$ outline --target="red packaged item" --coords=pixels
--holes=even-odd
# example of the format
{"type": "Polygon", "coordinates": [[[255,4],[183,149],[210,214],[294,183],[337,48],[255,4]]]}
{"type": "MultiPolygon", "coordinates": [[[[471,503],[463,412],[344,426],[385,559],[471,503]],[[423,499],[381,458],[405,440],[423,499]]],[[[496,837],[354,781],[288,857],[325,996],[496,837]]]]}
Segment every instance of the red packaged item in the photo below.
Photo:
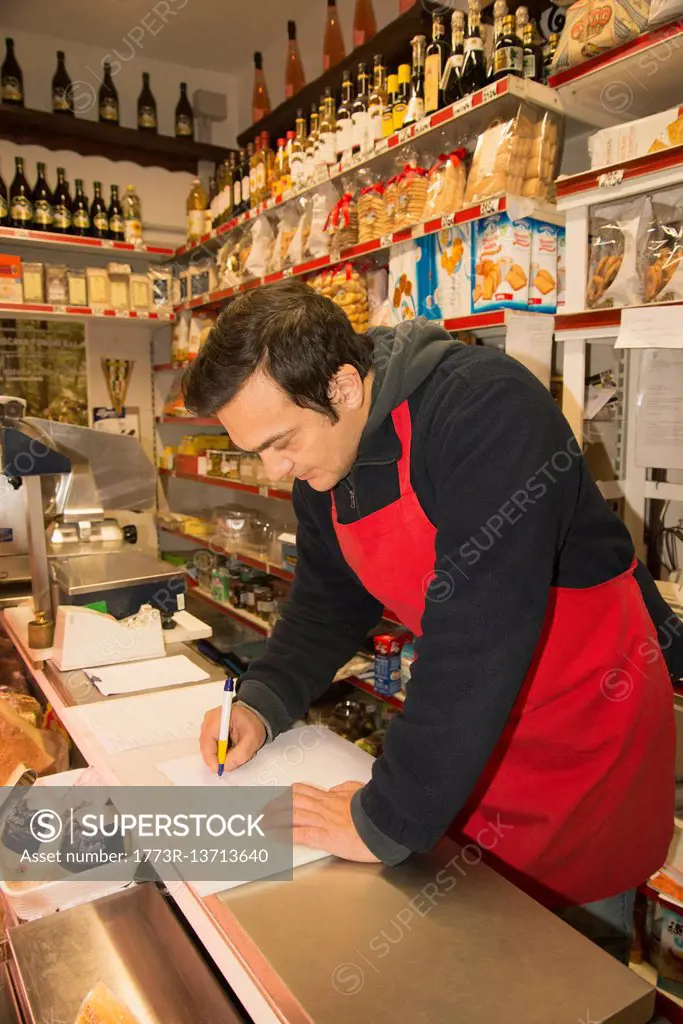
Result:
{"type": "Polygon", "coordinates": [[[374,691],[384,696],[393,696],[401,690],[401,652],[406,638],[404,633],[399,635],[387,633],[373,636],[373,644],[375,652],[374,667],[374,691]]]}

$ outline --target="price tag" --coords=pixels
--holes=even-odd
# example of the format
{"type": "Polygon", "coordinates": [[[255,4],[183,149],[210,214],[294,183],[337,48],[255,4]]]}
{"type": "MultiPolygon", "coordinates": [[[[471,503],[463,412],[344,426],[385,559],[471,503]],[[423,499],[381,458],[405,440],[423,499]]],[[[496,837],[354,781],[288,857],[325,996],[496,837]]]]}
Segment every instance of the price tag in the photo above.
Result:
{"type": "Polygon", "coordinates": [[[489,102],[495,99],[498,95],[497,91],[497,87],[495,83],[492,83],[485,86],[482,90],[482,98],[483,102],[489,102]]]}
{"type": "Polygon", "coordinates": [[[391,233],[381,236],[380,241],[380,248],[387,248],[391,246],[393,241],[393,235],[391,233]]]}
{"type": "Polygon", "coordinates": [[[19,228],[21,229],[15,229],[13,236],[19,238],[29,238],[29,231],[26,229],[19,228]]]}
{"type": "Polygon", "coordinates": [[[398,133],[398,141],[400,145],[406,142],[411,139],[412,135],[412,126],[407,126],[399,129],[398,133]]]}
{"type": "Polygon", "coordinates": [[[598,180],[598,187],[603,188],[612,188],[622,183],[624,173],[622,169],[616,169],[599,175],[598,180]]]}
{"type": "Polygon", "coordinates": [[[441,225],[442,229],[446,229],[452,227],[455,222],[455,213],[450,213],[443,216],[441,220],[441,225]]]}
{"type": "Polygon", "coordinates": [[[258,489],[258,492],[260,496],[267,497],[268,495],[268,487],[264,485],[260,485],[258,489]]]}
{"type": "Polygon", "coordinates": [[[114,315],[118,318],[129,318],[129,312],[126,310],[116,310],[114,315]]]}
{"type": "Polygon", "coordinates": [[[431,129],[431,116],[426,116],[428,117],[423,118],[414,125],[414,135],[418,136],[423,134],[431,129]]]}
{"type": "Polygon", "coordinates": [[[201,297],[201,302],[202,304],[206,304],[210,302],[211,298],[211,293],[207,291],[207,292],[203,293],[201,297]]]}
{"type": "Polygon", "coordinates": [[[94,316],[105,316],[105,306],[92,306],[92,312],[94,316]]]}
{"type": "Polygon", "coordinates": [[[499,198],[484,199],[480,204],[481,216],[488,216],[494,214],[499,210],[500,200],[499,198]]]}
{"type": "Polygon", "coordinates": [[[455,118],[464,114],[472,109],[472,99],[469,95],[454,103],[452,110],[452,116],[455,118]]]}
{"type": "Polygon", "coordinates": [[[53,305],[52,312],[56,314],[65,315],[66,313],[66,307],[63,305],[53,305]]]}
{"type": "Polygon", "coordinates": [[[388,149],[388,138],[383,138],[376,141],[374,152],[376,156],[387,151],[388,149]]]}
{"type": "Polygon", "coordinates": [[[282,275],[283,273],[283,278],[287,278],[292,276],[294,268],[292,267],[288,267],[283,270],[282,275]]]}

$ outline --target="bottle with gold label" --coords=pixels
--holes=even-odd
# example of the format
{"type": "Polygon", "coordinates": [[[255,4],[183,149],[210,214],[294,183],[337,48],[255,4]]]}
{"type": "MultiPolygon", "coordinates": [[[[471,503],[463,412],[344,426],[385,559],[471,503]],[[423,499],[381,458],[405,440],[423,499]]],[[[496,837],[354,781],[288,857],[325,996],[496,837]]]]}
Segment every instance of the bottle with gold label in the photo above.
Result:
{"type": "Polygon", "coordinates": [[[103,123],[107,123],[115,125],[119,125],[119,103],[118,94],[113,82],[111,71],[111,65],[107,62],[103,63],[104,76],[99,90],[98,103],[99,121],[103,123]]]}
{"type": "Polygon", "coordinates": [[[257,206],[259,202],[257,191],[257,177],[256,170],[261,158],[261,143],[260,136],[257,136],[253,145],[253,152],[250,161],[250,171],[249,175],[250,185],[250,208],[257,206]]]}
{"type": "Polygon", "coordinates": [[[404,122],[405,125],[414,123],[422,119],[425,115],[425,103],[424,99],[425,79],[424,73],[425,63],[426,39],[425,35],[417,35],[411,41],[413,51],[412,60],[412,69],[410,89],[410,96],[404,122]]]}
{"type": "Polygon", "coordinates": [[[536,40],[536,30],[533,23],[528,23],[524,26],[523,33],[523,76],[527,79],[539,82],[543,81],[543,62],[541,49],[536,40]]]}
{"type": "Polygon", "coordinates": [[[373,75],[373,83],[368,102],[369,129],[368,133],[370,148],[378,140],[382,138],[384,133],[383,128],[384,113],[387,107],[386,70],[382,62],[382,56],[378,54],[374,56],[373,75]]]}
{"type": "Polygon", "coordinates": [[[198,243],[204,235],[206,224],[206,213],[208,206],[208,198],[199,177],[195,177],[186,202],[187,220],[187,242],[191,245],[198,243]]]}
{"type": "Polygon", "coordinates": [[[396,132],[402,127],[404,122],[410,97],[410,87],[411,69],[409,64],[404,64],[399,66],[398,71],[398,90],[397,97],[392,107],[393,131],[396,132]]]}
{"type": "Polygon", "coordinates": [[[311,107],[309,126],[309,133],[304,154],[304,176],[308,182],[316,170],[319,144],[319,118],[318,107],[314,102],[311,107]]]}
{"type": "Polygon", "coordinates": [[[450,52],[450,47],[447,38],[444,14],[434,12],[432,16],[432,39],[426,51],[425,64],[425,83],[424,87],[425,113],[431,113],[445,105],[441,85],[443,74],[450,52]]]}
{"type": "Polygon", "coordinates": [[[513,75],[517,77],[523,77],[523,46],[521,40],[517,37],[515,27],[515,19],[513,15],[507,15],[503,22],[503,33],[499,38],[493,56],[493,74],[492,79],[496,81],[508,75],[513,75]]]}
{"type": "Polygon", "coordinates": [[[354,100],[353,93],[353,84],[350,70],[344,70],[341,91],[341,101],[336,113],[336,156],[338,160],[347,159],[351,155],[353,147],[353,130],[352,109],[354,100]]]}
{"type": "Polygon", "coordinates": [[[368,129],[369,77],[365,62],[359,62],[357,72],[357,93],[352,105],[352,119],[353,153],[364,153],[368,151],[368,129]]]}
{"type": "Polygon", "coordinates": [[[75,191],[72,210],[72,231],[73,235],[86,236],[90,235],[90,208],[88,200],[83,191],[83,179],[75,179],[75,191]]]}
{"type": "Polygon", "coordinates": [[[6,37],[6,55],[0,73],[0,101],[4,103],[20,106],[24,106],[24,95],[23,74],[14,52],[14,40],[6,37]]]}
{"type": "Polygon", "coordinates": [[[465,55],[461,77],[461,83],[463,95],[471,94],[484,86],[487,80],[487,73],[481,31],[481,14],[478,0],[469,0],[468,9],[468,25],[464,48],[465,55]]]}
{"type": "Polygon", "coordinates": [[[465,16],[464,11],[454,11],[451,18],[451,53],[443,73],[441,86],[443,91],[444,105],[449,105],[462,98],[461,76],[464,58],[465,16]]]}
{"type": "Polygon", "coordinates": [[[305,180],[305,153],[307,142],[306,120],[303,109],[299,108],[297,111],[296,122],[296,133],[293,141],[290,158],[290,163],[292,180],[294,188],[301,188],[305,180]]]}
{"type": "Polygon", "coordinates": [[[10,189],[10,222],[13,227],[23,228],[32,226],[33,217],[32,192],[24,175],[24,162],[22,157],[15,157],[16,173],[10,189]]]}
{"type": "MultiPolygon", "coordinates": [[[[265,182],[263,187],[262,202],[269,198],[275,171],[275,156],[274,152],[270,146],[270,137],[267,131],[261,132],[261,145],[265,176],[265,182]]],[[[234,155],[230,163],[234,165],[234,155]]]]}
{"type": "Polygon", "coordinates": [[[331,87],[326,87],[323,102],[323,112],[320,122],[320,139],[319,152],[321,165],[332,166],[336,161],[336,114],[334,93],[331,87]]]}
{"type": "Polygon", "coordinates": [[[493,8],[493,27],[494,25],[492,47],[487,67],[487,72],[489,79],[494,80],[494,55],[498,45],[499,40],[503,34],[503,28],[504,18],[508,15],[507,0],[495,0],[493,8]]]}
{"type": "Polygon", "coordinates": [[[560,33],[550,33],[548,40],[543,52],[543,82],[547,82],[552,73],[552,66],[555,54],[559,43],[560,37],[560,33]]]}
{"type": "Polygon", "coordinates": [[[38,161],[37,168],[38,174],[32,197],[34,216],[33,226],[35,230],[41,230],[48,231],[52,230],[53,219],[52,198],[50,190],[45,177],[45,163],[38,161]]]}

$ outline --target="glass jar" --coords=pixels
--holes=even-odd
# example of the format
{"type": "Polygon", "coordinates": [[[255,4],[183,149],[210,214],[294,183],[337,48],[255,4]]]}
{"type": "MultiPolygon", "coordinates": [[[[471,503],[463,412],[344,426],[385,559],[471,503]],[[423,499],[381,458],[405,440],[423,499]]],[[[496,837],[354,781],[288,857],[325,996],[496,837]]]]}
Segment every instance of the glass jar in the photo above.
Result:
{"type": "Polygon", "coordinates": [[[276,595],[274,589],[268,584],[264,584],[255,587],[255,610],[257,615],[270,624],[275,620],[277,609],[276,595]]]}
{"type": "Polygon", "coordinates": [[[365,716],[362,705],[357,701],[345,700],[337,703],[334,707],[332,716],[329,723],[330,728],[336,733],[349,741],[354,742],[365,734],[364,721],[365,716]]]}

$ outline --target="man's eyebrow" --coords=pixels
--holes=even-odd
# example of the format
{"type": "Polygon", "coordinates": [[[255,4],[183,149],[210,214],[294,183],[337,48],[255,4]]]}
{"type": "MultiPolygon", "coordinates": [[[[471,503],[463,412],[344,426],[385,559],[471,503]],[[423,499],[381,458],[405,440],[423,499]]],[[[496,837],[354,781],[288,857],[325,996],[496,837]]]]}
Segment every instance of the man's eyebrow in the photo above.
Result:
{"type": "Polygon", "coordinates": [[[294,433],[294,429],[291,429],[272,436],[265,440],[264,442],[254,449],[249,451],[242,449],[244,451],[248,454],[259,454],[269,448],[278,441],[294,433]]]}

